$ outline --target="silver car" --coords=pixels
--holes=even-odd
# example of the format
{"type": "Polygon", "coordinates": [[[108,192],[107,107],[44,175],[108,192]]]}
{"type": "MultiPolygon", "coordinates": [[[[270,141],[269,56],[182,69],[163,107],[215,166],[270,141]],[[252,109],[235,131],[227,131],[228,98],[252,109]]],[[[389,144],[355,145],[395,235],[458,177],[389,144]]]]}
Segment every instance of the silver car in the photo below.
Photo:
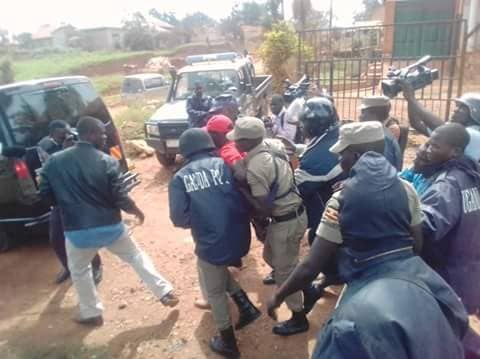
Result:
{"type": "Polygon", "coordinates": [[[167,98],[170,83],[164,76],[154,73],[144,73],[142,74],[138,74],[125,76],[122,86],[122,101],[128,103],[139,101],[152,100],[163,100],[167,98]]]}

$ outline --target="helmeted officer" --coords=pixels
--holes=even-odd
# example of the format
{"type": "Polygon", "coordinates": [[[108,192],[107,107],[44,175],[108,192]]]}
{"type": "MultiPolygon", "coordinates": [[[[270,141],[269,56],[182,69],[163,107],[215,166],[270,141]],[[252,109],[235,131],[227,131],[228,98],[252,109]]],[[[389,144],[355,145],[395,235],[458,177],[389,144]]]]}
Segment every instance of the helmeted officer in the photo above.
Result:
{"type": "Polygon", "coordinates": [[[330,147],[338,140],[339,132],[338,116],[335,108],[331,102],[326,98],[322,97],[310,98],[306,103],[305,108],[300,117],[303,127],[304,136],[308,139],[308,144],[303,152],[300,156],[299,168],[295,170],[295,179],[305,204],[307,210],[309,234],[308,238],[311,245],[317,228],[326,203],[330,198],[333,192],[332,186],[341,179],[343,172],[339,163],[338,157],[329,151],[330,147]]]}
{"type": "Polygon", "coordinates": [[[216,325],[220,335],[213,338],[210,343],[211,349],[219,354],[229,358],[240,356],[229,312],[227,293],[231,296],[238,307],[240,315],[234,329],[241,329],[255,320],[260,316],[260,312],[250,301],[246,294],[230,274],[228,266],[237,264],[248,252],[250,244],[250,226],[248,209],[245,200],[235,186],[232,172],[223,159],[214,156],[215,145],[207,132],[201,129],[189,129],[182,134],[179,140],[179,149],[186,162],[185,166],[176,173],[169,186],[170,217],[174,225],[178,227],[191,229],[193,239],[195,243],[195,251],[200,278],[213,314],[216,325]]]}

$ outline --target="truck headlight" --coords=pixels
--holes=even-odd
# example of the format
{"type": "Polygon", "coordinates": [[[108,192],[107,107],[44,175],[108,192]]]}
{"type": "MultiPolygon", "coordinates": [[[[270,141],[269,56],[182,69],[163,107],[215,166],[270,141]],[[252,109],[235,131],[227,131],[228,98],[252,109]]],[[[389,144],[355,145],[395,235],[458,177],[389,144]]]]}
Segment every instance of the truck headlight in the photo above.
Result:
{"type": "Polygon", "coordinates": [[[147,134],[154,136],[160,137],[160,131],[158,125],[146,125],[146,128],[147,134]]]}

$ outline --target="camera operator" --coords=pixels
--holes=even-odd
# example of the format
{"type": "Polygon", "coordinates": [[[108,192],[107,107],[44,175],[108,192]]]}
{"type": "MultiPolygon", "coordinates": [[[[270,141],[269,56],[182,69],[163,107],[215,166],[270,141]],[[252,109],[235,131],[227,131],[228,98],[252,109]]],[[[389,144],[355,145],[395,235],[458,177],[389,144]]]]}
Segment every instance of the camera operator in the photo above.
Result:
{"type": "MultiPolygon", "coordinates": [[[[466,93],[459,98],[455,99],[456,107],[449,121],[463,125],[466,129],[470,136],[470,140],[465,150],[465,154],[477,162],[480,161],[480,93],[466,93]]],[[[419,132],[428,136],[438,127],[444,124],[441,118],[425,109],[415,97],[415,92],[410,84],[403,80],[398,80],[398,83],[402,89],[404,96],[408,103],[408,115],[411,126],[419,132]]]]}

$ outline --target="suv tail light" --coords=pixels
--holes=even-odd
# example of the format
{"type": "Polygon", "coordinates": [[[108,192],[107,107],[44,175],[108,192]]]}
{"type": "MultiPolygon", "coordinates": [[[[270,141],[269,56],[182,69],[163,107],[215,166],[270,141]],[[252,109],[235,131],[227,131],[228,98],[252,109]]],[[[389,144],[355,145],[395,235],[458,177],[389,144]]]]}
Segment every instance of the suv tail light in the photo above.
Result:
{"type": "Polygon", "coordinates": [[[29,179],[31,178],[29,170],[24,160],[15,160],[14,163],[14,168],[18,179],[21,180],[29,179]]]}

